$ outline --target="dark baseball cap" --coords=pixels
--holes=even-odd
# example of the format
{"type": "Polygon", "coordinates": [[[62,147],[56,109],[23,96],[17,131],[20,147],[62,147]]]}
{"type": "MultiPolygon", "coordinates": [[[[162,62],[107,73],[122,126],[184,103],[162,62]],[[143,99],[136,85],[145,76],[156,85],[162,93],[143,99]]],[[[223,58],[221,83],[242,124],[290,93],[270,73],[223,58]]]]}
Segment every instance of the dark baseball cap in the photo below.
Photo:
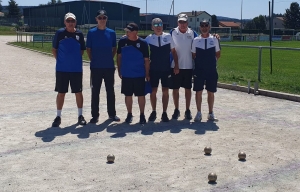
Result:
{"type": "Polygon", "coordinates": [[[101,16],[107,16],[107,12],[104,10],[98,10],[96,16],[96,17],[101,16]]]}
{"type": "Polygon", "coordinates": [[[200,25],[203,24],[209,24],[209,21],[206,19],[202,19],[204,20],[200,21],[200,25]]]}
{"type": "Polygon", "coordinates": [[[139,29],[137,24],[135,23],[130,23],[123,29],[126,31],[138,31],[138,29],[139,29]]]}

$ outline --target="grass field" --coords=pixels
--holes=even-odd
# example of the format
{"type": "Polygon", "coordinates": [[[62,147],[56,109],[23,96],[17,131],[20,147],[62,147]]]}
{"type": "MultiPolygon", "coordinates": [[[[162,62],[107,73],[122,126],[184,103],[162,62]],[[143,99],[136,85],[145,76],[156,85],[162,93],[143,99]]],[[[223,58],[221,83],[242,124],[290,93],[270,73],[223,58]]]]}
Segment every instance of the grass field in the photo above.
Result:
{"type": "MultiPolygon", "coordinates": [[[[284,50],[273,50],[273,70],[271,75],[270,72],[270,53],[269,49],[263,49],[262,54],[261,81],[258,88],[276,91],[296,94],[300,94],[300,51],[284,50]]],[[[240,48],[228,47],[222,46],[221,57],[218,62],[219,82],[233,84],[231,83],[236,83],[239,85],[247,86],[249,80],[252,82],[252,86],[258,79],[258,48],[240,48]]],[[[32,43],[19,43],[15,42],[12,44],[45,52],[51,53],[51,43],[44,43],[42,48],[42,43],[34,43],[34,47],[32,43]]],[[[300,42],[294,41],[281,41],[279,42],[273,42],[273,46],[280,47],[291,47],[296,48],[300,47],[300,42]]],[[[267,46],[269,46],[269,42],[221,42],[221,44],[238,45],[267,46]]],[[[86,51],[82,59],[88,60],[86,51]]]]}
{"type": "Polygon", "coordinates": [[[0,35],[16,35],[15,28],[11,26],[0,26],[0,35]]]}

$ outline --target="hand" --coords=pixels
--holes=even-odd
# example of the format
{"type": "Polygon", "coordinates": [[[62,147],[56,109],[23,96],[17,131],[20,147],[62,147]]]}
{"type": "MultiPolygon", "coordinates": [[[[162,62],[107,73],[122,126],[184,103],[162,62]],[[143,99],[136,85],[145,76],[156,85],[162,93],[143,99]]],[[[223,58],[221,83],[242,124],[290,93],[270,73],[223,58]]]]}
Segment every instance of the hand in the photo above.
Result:
{"type": "Polygon", "coordinates": [[[179,67],[177,66],[175,66],[173,70],[173,71],[175,75],[179,74],[179,67]]]}
{"type": "Polygon", "coordinates": [[[150,81],[150,76],[148,75],[146,75],[145,79],[146,77],[146,81],[150,81]]]}
{"type": "Polygon", "coordinates": [[[220,39],[220,38],[219,34],[213,34],[213,36],[217,38],[219,41],[220,39]]]}
{"type": "Polygon", "coordinates": [[[121,80],[122,78],[122,76],[120,71],[118,69],[118,74],[120,78],[121,80]]]}

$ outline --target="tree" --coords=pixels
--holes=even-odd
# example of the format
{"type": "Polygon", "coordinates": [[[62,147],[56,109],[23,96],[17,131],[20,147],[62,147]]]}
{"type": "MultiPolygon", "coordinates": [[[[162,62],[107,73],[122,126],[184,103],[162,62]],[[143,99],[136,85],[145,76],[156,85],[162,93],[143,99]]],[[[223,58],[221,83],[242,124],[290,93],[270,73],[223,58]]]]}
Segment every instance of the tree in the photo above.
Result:
{"type": "Polygon", "coordinates": [[[20,16],[20,10],[18,6],[18,5],[15,0],[11,0],[7,3],[9,3],[8,8],[8,16],[11,16],[16,17],[20,16]]]}
{"type": "Polygon", "coordinates": [[[252,21],[254,22],[256,29],[261,30],[265,30],[266,28],[266,21],[264,16],[263,15],[259,15],[259,16],[254,18],[252,21]]]}
{"type": "Polygon", "coordinates": [[[219,27],[219,22],[216,15],[213,15],[211,16],[212,20],[212,25],[211,23],[212,27],[219,27]]]}
{"type": "Polygon", "coordinates": [[[251,30],[256,29],[256,26],[253,20],[249,21],[245,24],[245,25],[244,29],[251,30]]]}
{"type": "Polygon", "coordinates": [[[3,9],[2,4],[1,5],[2,1],[3,0],[0,0],[0,13],[3,9]]]}
{"type": "Polygon", "coordinates": [[[57,0],[56,4],[57,3],[62,3],[62,1],[61,0],[57,0]]]}
{"type": "Polygon", "coordinates": [[[299,4],[296,2],[292,2],[290,6],[290,9],[286,9],[286,13],[284,15],[284,24],[285,28],[294,29],[299,29],[300,27],[300,11],[299,4]]]}
{"type": "Polygon", "coordinates": [[[52,5],[60,3],[62,3],[62,1],[60,0],[55,1],[57,0],[52,0],[50,1],[46,4],[39,4],[39,6],[52,5]]]}

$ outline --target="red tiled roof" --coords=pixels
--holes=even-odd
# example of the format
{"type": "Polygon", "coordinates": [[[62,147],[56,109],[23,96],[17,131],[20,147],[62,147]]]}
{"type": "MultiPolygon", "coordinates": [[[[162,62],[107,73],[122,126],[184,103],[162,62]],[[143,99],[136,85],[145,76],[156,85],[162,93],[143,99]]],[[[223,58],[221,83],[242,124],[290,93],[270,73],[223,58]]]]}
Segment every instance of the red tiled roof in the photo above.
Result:
{"type": "Polygon", "coordinates": [[[219,25],[222,27],[240,27],[241,24],[238,22],[223,21],[219,21],[219,25]]]}

